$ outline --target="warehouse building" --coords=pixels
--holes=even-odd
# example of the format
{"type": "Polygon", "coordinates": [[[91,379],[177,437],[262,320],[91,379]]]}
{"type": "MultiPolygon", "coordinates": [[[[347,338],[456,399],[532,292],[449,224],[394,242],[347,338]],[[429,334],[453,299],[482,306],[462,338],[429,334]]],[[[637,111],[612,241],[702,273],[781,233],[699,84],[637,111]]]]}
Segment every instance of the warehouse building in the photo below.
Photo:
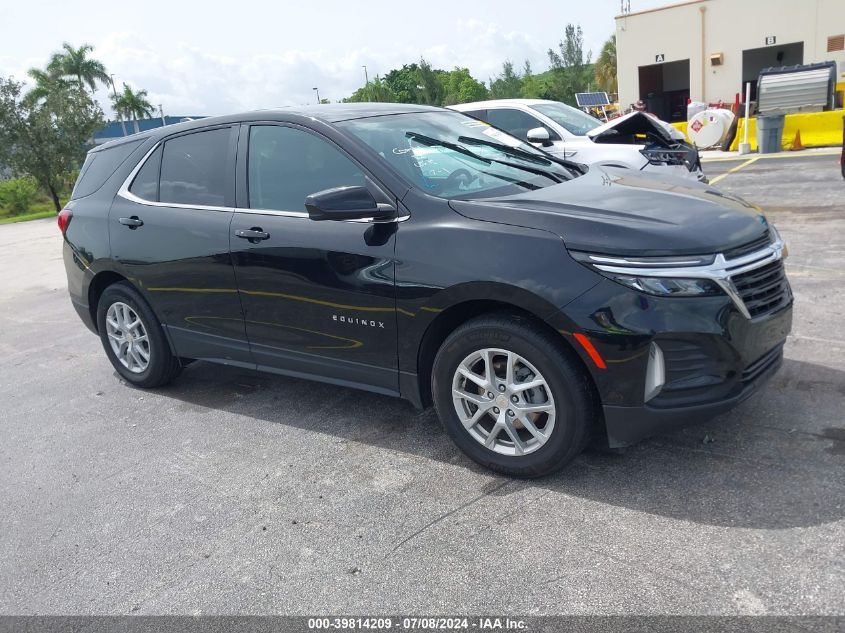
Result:
{"type": "Polygon", "coordinates": [[[832,61],[837,63],[837,82],[845,82],[845,0],[691,0],[650,10],[624,13],[616,17],[619,99],[623,107],[642,99],[650,110],[666,121],[686,121],[686,99],[710,102],[733,102],[737,93],[743,93],[745,82],[752,82],[752,101],[756,95],[756,78],[764,68],[832,61]]]}

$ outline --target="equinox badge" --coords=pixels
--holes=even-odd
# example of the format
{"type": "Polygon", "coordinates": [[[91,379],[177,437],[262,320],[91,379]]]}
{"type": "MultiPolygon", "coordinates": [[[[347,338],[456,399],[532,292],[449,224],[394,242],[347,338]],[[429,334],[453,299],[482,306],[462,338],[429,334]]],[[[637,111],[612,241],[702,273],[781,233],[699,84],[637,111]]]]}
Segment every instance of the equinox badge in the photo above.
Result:
{"type": "Polygon", "coordinates": [[[384,322],[373,320],[363,319],[356,317],[349,317],[342,315],[332,314],[332,320],[353,325],[358,325],[376,328],[385,329],[384,322]]]}

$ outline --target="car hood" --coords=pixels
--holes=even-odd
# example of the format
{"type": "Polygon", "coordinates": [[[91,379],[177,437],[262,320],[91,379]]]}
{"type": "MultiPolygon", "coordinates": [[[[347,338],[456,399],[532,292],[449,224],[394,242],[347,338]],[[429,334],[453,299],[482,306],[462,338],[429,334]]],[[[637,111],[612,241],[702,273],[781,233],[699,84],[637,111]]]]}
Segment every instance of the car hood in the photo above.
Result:
{"type": "Polygon", "coordinates": [[[683,141],[685,137],[682,132],[657,118],[645,113],[636,111],[611,120],[604,124],[587,132],[587,136],[594,141],[613,142],[613,138],[617,136],[627,136],[635,134],[648,134],[655,135],[667,142],[683,141]]]}
{"type": "Polygon", "coordinates": [[[453,200],[449,203],[455,211],[469,218],[550,231],[560,236],[568,248],[606,254],[651,256],[723,252],[759,239],[768,233],[768,224],[760,209],[739,198],[687,179],[614,168],[592,167],[585,175],[557,185],[506,197],[471,200],[453,200]]]}

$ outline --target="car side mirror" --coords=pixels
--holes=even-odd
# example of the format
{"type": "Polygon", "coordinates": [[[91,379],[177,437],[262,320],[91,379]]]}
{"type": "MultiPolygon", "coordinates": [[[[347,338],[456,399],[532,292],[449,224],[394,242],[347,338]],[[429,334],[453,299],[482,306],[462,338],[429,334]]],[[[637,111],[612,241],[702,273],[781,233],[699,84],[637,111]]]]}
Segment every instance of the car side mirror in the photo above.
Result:
{"type": "Polygon", "coordinates": [[[545,127],[538,127],[532,129],[527,132],[527,138],[530,143],[539,143],[546,146],[551,144],[549,132],[545,127]]]}
{"type": "Polygon", "coordinates": [[[360,186],[345,186],[328,189],[311,194],[305,198],[305,207],[311,220],[319,221],[332,220],[336,221],[370,219],[378,221],[388,221],[396,218],[396,209],[389,205],[379,205],[366,187],[360,186]]]}

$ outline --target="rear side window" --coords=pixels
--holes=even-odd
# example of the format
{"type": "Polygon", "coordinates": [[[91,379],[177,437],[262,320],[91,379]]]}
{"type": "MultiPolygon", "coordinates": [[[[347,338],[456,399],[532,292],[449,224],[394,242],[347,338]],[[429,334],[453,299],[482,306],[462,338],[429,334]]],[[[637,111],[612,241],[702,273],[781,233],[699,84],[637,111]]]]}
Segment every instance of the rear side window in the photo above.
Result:
{"type": "Polygon", "coordinates": [[[137,140],[94,152],[90,152],[87,156],[71,195],[72,200],[90,195],[99,190],[108,179],[139,145],[143,141],[137,140]]]}
{"type": "Polygon", "coordinates": [[[227,180],[226,158],[230,132],[229,128],[194,133],[168,140],[164,145],[161,161],[159,193],[160,202],[192,205],[225,206],[225,184],[227,180]]]}
{"type": "Polygon", "coordinates": [[[305,211],[304,201],[307,196],[326,189],[343,186],[364,186],[366,182],[363,172],[345,155],[331,143],[310,133],[292,128],[276,126],[253,126],[250,130],[248,158],[248,191],[250,208],[290,211],[305,211]]]}
{"type": "Polygon", "coordinates": [[[145,200],[152,201],[158,201],[159,195],[159,180],[162,152],[162,148],[158,147],[147,159],[144,164],[138,172],[129,189],[131,193],[145,200]]]}

